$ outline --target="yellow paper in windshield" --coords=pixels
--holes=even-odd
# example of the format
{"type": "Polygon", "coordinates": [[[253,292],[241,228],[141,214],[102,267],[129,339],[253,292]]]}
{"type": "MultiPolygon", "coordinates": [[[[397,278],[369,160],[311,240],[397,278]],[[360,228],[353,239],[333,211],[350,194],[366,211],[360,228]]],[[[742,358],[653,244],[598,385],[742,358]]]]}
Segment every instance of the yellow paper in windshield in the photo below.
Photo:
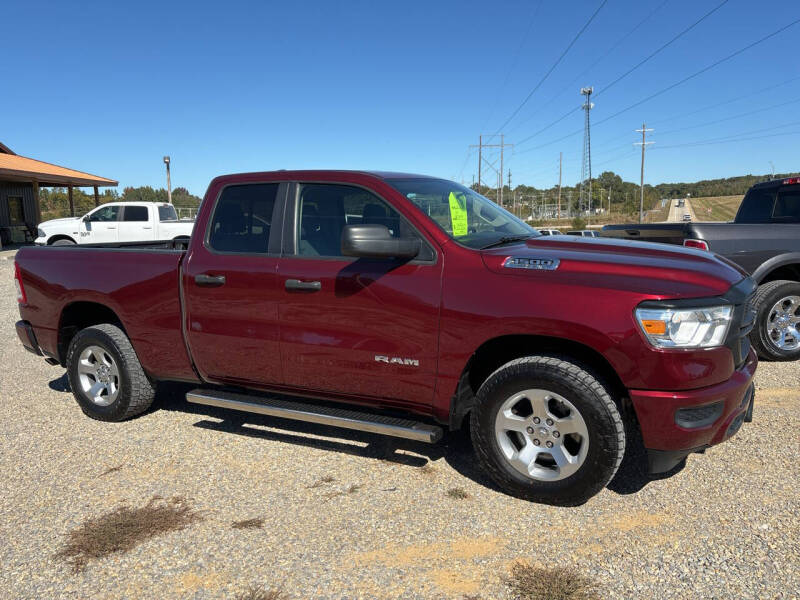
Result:
{"type": "Polygon", "coordinates": [[[453,236],[458,237],[464,236],[468,234],[468,219],[466,205],[466,198],[464,194],[451,192],[449,196],[449,202],[453,236]]]}

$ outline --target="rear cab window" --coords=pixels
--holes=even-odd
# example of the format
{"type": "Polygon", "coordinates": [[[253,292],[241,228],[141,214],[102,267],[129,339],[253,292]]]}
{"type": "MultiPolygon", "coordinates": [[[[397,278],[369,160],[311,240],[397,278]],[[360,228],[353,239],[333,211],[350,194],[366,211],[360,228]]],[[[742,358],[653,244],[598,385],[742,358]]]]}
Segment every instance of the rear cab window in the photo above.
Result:
{"type": "Polygon", "coordinates": [[[168,221],[177,221],[178,219],[177,213],[175,208],[171,205],[159,205],[158,207],[159,221],[163,222],[168,221]]]}
{"type": "Polygon", "coordinates": [[[772,217],[776,196],[776,188],[768,188],[766,189],[752,189],[748,192],[743,200],[734,222],[745,223],[769,223],[772,217]]]}
{"type": "Polygon", "coordinates": [[[773,221],[778,222],[790,222],[795,223],[800,222],[800,186],[795,186],[785,189],[781,189],[778,193],[772,215],[773,221]]]}

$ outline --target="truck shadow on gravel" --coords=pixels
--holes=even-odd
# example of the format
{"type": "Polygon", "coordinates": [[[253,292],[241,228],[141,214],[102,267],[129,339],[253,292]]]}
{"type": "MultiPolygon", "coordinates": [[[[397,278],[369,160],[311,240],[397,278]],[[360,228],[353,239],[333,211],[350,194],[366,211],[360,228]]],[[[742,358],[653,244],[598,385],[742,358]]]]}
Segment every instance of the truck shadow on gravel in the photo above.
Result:
{"type": "MultiPolygon", "coordinates": [[[[207,430],[274,441],[375,459],[421,469],[433,461],[443,459],[460,474],[498,493],[505,493],[487,477],[477,465],[473,456],[467,421],[466,427],[460,431],[448,433],[436,445],[304,422],[235,411],[185,402],[185,394],[195,386],[175,383],[159,383],[156,399],[153,405],[142,417],[159,410],[174,411],[201,417],[193,426],[207,430]]],[[[625,455],[618,471],[607,487],[613,493],[624,495],[636,493],[651,482],[673,476],[684,468],[684,462],[667,473],[653,476],[647,472],[647,456],[638,431],[628,432],[628,436],[625,455]]],[[[49,382],[49,388],[61,392],[70,392],[68,378],[64,375],[49,382]]]]}

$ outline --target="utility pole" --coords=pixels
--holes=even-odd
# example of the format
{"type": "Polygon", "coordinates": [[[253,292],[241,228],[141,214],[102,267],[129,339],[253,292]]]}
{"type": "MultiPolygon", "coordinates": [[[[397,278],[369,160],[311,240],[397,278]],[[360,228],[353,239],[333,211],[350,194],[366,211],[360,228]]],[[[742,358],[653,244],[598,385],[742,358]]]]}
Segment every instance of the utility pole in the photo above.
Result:
{"type": "Polygon", "coordinates": [[[568,202],[567,213],[567,217],[571,216],[570,215],[572,204],[572,193],[571,189],[568,193],[568,202]]]}
{"type": "MultiPolygon", "coordinates": [[[[512,190],[511,183],[512,177],[511,170],[509,169],[507,174],[509,191],[510,193],[512,190]]],[[[516,198],[514,195],[513,206],[512,208],[515,212],[516,208],[516,198]]]]}
{"type": "Polygon", "coordinates": [[[581,182],[579,202],[579,211],[583,209],[588,200],[589,213],[591,213],[591,200],[592,196],[591,183],[592,178],[591,173],[591,154],[590,131],[590,110],[595,106],[590,100],[593,91],[593,87],[581,87],[580,94],[586,96],[586,100],[582,107],[585,112],[585,120],[581,182]],[[584,182],[588,181],[588,194],[584,190],[584,182]]]}
{"type": "Polygon", "coordinates": [[[170,156],[163,156],[163,162],[165,163],[166,167],[167,188],[168,194],[168,204],[172,204],[171,186],[170,173],[170,163],[171,161],[170,156]]]}
{"type": "Polygon", "coordinates": [[[562,174],[563,152],[559,152],[559,172],[558,195],[558,201],[557,218],[560,219],[561,217],[561,194],[562,174]]]}
{"type": "MultiPolygon", "coordinates": [[[[514,144],[506,144],[504,141],[504,135],[500,133],[500,144],[491,144],[483,143],[483,136],[479,134],[479,145],[470,145],[470,148],[478,148],[478,193],[481,193],[482,173],[484,164],[483,151],[484,148],[500,148],[500,166],[498,182],[498,191],[495,199],[496,203],[502,206],[503,198],[503,187],[502,183],[504,171],[504,148],[509,147],[513,148],[514,144]]],[[[489,163],[490,167],[495,171],[493,164],[489,163]]]]}
{"type": "Polygon", "coordinates": [[[653,129],[647,129],[645,123],[642,124],[642,129],[634,131],[642,133],[642,141],[634,144],[637,145],[641,145],[642,150],[641,161],[640,184],[640,200],[639,223],[643,223],[643,198],[644,194],[643,187],[644,165],[645,159],[645,150],[647,146],[655,142],[646,142],[646,134],[653,131],[653,129]]]}

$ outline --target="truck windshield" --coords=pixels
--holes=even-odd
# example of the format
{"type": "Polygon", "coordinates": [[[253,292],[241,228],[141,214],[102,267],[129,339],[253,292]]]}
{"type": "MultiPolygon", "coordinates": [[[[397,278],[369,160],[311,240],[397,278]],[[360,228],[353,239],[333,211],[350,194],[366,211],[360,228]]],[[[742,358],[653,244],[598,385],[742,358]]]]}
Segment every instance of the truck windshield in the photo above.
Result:
{"type": "Polygon", "coordinates": [[[465,187],[446,180],[404,178],[402,179],[388,179],[387,183],[401,193],[449,236],[465,246],[478,249],[504,242],[541,235],[521,220],[490,200],[465,187]]]}

